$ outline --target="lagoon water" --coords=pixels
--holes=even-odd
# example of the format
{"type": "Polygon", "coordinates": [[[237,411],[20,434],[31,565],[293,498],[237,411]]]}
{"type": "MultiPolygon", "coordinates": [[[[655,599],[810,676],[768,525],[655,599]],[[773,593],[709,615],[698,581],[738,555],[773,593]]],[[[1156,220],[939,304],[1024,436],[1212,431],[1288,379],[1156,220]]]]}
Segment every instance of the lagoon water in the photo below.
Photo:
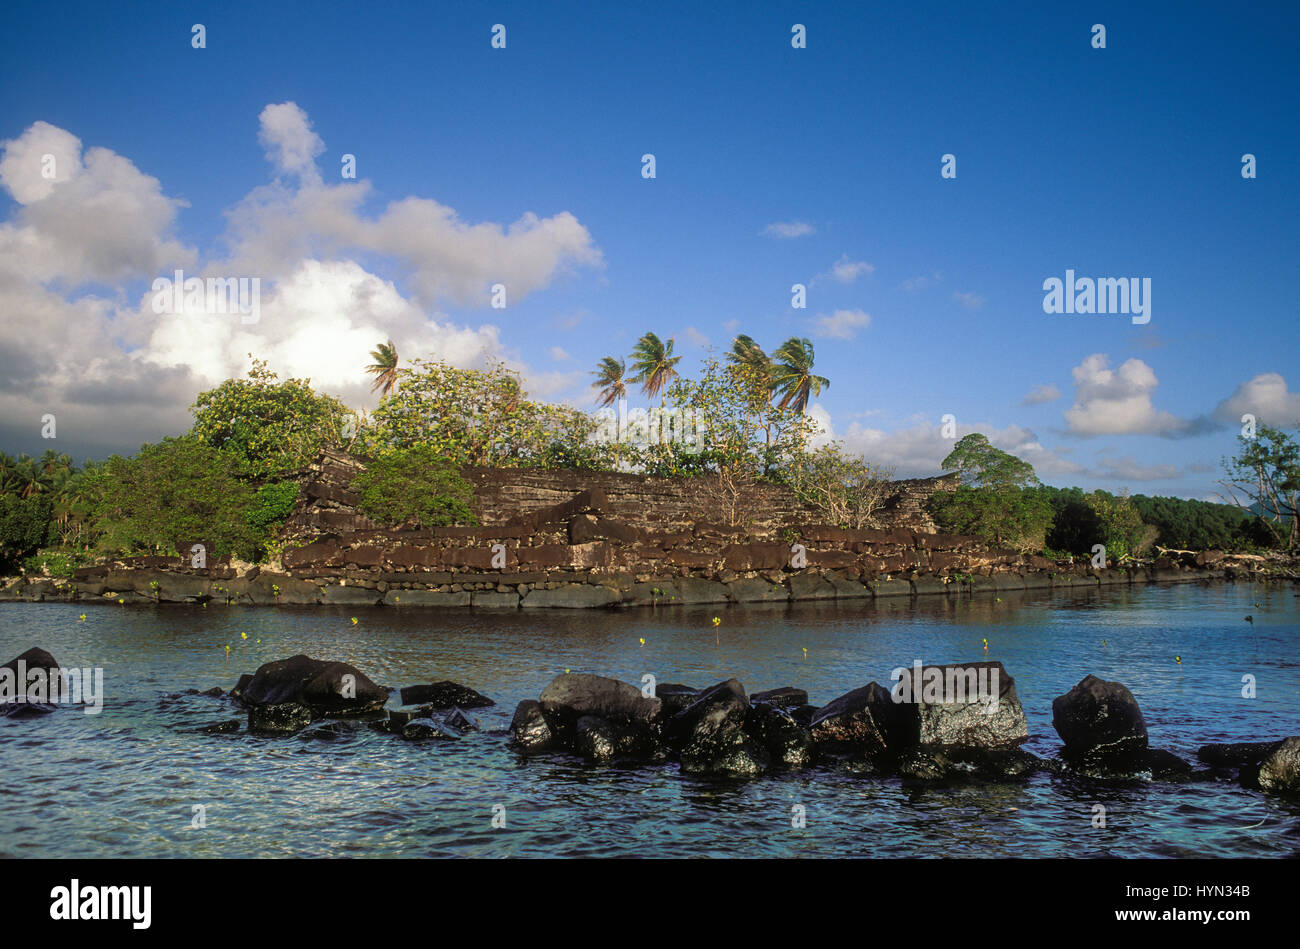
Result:
{"type": "Polygon", "coordinates": [[[499,705],[474,712],[487,726],[504,729],[518,700],[535,697],[565,667],[640,682],[643,674],[700,687],[736,675],[748,690],[800,685],[817,705],[919,659],[931,664],[997,658],[1013,676],[1029,720],[1031,752],[1050,757],[1060,745],[1051,725],[1051,701],[1089,673],[1126,683],[1141,704],[1154,745],[1190,758],[1203,742],[1259,740],[1300,734],[1300,598],[1293,587],[1173,585],[994,597],[883,600],[879,603],[523,612],[40,604],[0,604],[0,660],[39,644],[66,666],[103,667],[106,697],[98,716],[65,707],[44,717],[0,719],[0,857],[486,856],[993,857],[1283,857],[1300,855],[1300,806],[1222,781],[1101,783],[1041,773],[1025,781],[928,787],[823,769],[740,782],[705,781],[682,775],[674,764],[596,769],[564,756],[523,759],[501,734],[473,733],[457,742],[410,743],[358,725],[334,740],[194,734],[194,727],[242,716],[227,700],[181,693],[233,685],[240,673],[297,653],[350,662],[390,687],[451,678],[491,696],[499,705]],[[1257,698],[1242,698],[1244,675],[1256,677],[1257,698]],[[1106,807],[1106,828],[1093,827],[1094,804],[1106,807]],[[206,827],[192,828],[193,807],[205,806],[206,827]],[[791,827],[795,804],[805,808],[806,828],[791,827]],[[503,805],[506,827],[493,828],[503,805]]]}

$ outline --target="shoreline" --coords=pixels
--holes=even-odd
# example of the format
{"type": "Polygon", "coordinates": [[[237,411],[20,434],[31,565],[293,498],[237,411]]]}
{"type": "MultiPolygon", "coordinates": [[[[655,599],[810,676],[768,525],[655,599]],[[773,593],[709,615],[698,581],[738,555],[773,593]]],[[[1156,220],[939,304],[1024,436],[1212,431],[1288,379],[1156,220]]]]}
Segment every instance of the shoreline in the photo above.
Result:
{"type": "Polygon", "coordinates": [[[1297,583],[1294,579],[1231,567],[1205,568],[1132,567],[1097,569],[1076,567],[992,573],[978,576],[924,575],[862,579],[846,575],[849,571],[808,568],[777,577],[773,573],[723,580],[675,576],[642,579],[634,575],[587,572],[537,574],[520,572],[433,574],[358,573],[328,581],[261,569],[187,570],[151,566],[87,567],[79,579],[15,578],[0,589],[0,603],[11,602],[219,604],[249,606],[336,606],[507,610],[518,609],[620,609],[669,606],[744,605],[756,603],[866,601],[920,597],[996,596],[1031,591],[1081,590],[1182,583],[1297,583]]]}

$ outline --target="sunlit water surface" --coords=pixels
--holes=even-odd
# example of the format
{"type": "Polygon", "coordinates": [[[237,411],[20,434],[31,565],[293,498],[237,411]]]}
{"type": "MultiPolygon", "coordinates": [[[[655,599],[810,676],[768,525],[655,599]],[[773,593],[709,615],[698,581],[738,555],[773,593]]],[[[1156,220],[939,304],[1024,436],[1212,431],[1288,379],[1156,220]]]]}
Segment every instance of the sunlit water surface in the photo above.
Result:
{"type": "Polygon", "coordinates": [[[643,675],[702,687],[734,675],[750,690],[800,685],[818,705],[919,658],[930,664],[996,658],[1012,673],[1029,721],[1032,752],[1054,756],[1060,743],[1051,727],[1051,701],[1089,672],[1127,684],[1141,704],[1154,744],[1189,758],[1205,742],[1258,740],[1300,734],[1300,600],[1294,590],[1240,585],[1162,587],[964,599],[885,600],[878,603],[617,611],[508,612],[29,604],[0,604],[0,662],[39,644],[66,666],[103,667],[107,699],[98,716],[65,707],[41,718],[0,719],[0,856],[98,857],[337,856],[1016,856],[1300,856],[1300,807],[1227,782],[1103,784],[1043,773],[1022,782],[925,787],[822,769],[739,782],[699,780],[681,774],[676,765],[593,768],[565,756],[523,759],[502,732],[517,701],[534,697],[565,667],[640,682],[643,675]],[[488,730],[454,742],[411,743],[359,726],[334,740],[194,734],[194,727],[241,716],[226,700],[178,693],[233,685],[240,673],[297,653],[352,663],[390,687],[451,678],[492,696],[498,705],[478,712],[488,730]],[[1257,698],[1241,697],[1245,675],[1256,677],[1257,698]],[[1106,806],[1106,828],[1093,827],[1094,804],[1106,806]],[[795,803],[806,811],[806,828],[791,826],[795,803]],[[190,826],[198,803],[206,809],[206,827],[190,826]],[[504,806],[505,828],[492,824],[504,806]]]}

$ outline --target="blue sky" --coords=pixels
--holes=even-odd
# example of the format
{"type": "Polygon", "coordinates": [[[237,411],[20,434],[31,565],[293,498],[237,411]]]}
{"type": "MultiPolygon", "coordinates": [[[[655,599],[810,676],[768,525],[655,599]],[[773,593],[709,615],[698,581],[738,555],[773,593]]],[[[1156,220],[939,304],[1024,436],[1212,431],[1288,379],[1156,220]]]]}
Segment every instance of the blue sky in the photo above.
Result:
{"type": "Polygon", "coordinates": [[[590,407],[589,373],[601,355],[624,355],[647,329],[673,339],[689,373],[706,351],[747,332],[770,350],[791,334],[814,340],[818,373],[831,378],[814,411],[849,446],[908,475],[934,473],[951,442],[940,433],[944,413],[1034,463],[1045,482],[1205,498],[1246,410],[1273,424],[1300,424],[1300,362],[1294,342],[1300,243],[1297,182],[1300,7],[1288,2],[1241,8],[1193,4],[915,4],[902,11],[857,4],[492,4],[133,4],[123,12],[100,4],[25,5],[10,11],[0,47],[0,320],[0,449],[100,455],[183,430],[194,393],[246,368],[249,349],[357,405],[373,403],[360,373],[368,347],[391,335],[403,357],[441,354],[464,366],[498,357],[521,369],[535,394],[590,407]],[[179,266],[194,274],[262,276],[263,317],[251,328],[225,317],[150,313],[149,282],[179,266]],[[1138,327],[1125,315],[1044,314],[1042,281],[1070,269],[1080,276],[1151,278],[1151,323],[1138,327]],[[35,162],[46,153],[65,159],[62,175],[42,184],[35,162]],[[495,273],[509,288],[504,311],[486,306],[495,273]],[[791,309],[791,284],[808,285],[808,309],[791,309]],[[58,438],[40,438],[43,413],[57,414],[58,438]],[[343,154],[356,155],[357,181],[339,177],[343,154]],[[790,47],[793,23],[807,26],[807,49],[790,47]],[[1258,178],[1242,179],[1242,154],[1256,155],[1258,178]],[[207,48],[191,48],[192,24],[205,24],[207,48]],[[956,156],[957,178],[940,178],[943,154],[956,156]],[[641,177],[642,154],[655,154],[657,178],[641,177]],[[490,47],[494,23],[506,25],[506,49],[490,47]],[[1106,25],[1106,49],[1092,48],[1092,24],[1106,25]]]}

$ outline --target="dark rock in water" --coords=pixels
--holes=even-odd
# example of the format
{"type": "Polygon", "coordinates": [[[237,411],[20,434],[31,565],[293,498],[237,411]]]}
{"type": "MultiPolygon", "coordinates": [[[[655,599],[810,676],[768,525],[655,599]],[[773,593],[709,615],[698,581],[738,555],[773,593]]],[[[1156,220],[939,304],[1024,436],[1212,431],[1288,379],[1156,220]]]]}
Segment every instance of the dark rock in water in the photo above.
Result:
{"type": "Polygon", "coordinates": [[[435,683],[410,686],[401,689],[401,704],[406,705],[416,704],[427,705],[435,709],[464,708],[476,708],[496,705],[494,701],[472,689],[448,680],[435,683]]]}
{"type": "Polygon", "coordinates": [[[1286,739],[1261,762],[1257,778],[1259,786],[1267,791],[1292,795],[1300,794],[1300,737],[1291,737],[1286,739]]]}
{"type": "Polygon", "coordinates": [[[533,752],[547,750],[553,745],[554,735],[543,713],[540,702],[533,700],[524,700],[518,704],[511,722],[510,730],[516,745],[526,752],[533,752]]]}
{"type": "Polygon", "coordinates": [[[1192,772],[1192,765],[1177,755],[1162,749],[1148,749],[1145,755],[1145,770],[1149,770],[1154,777],[1169,778],[1187,775],[1192,772]]]}
{"type": "Polygon", "coordinates": [[[703,691],[691,706],[674,716],[667,728],[672,740],[679,744],[682,769],[684,773],[724,777],[753,777],[769,769],[771,759],[768,749],[748,733],[745,726],[751,710],[742,685],[736,679],[731,679],[703,691]]]}
{"type": "Polygon", "coordinates": [[[574,751],[590,762],[607,762],[613,760],[617,751],[618,737],[611,723],[597,716],[585,715],[578,719],[571,744],[574,751]]]}
{"type": "Polygon", "coordinates": [[[481,731],[481,727],[477,720],[468,715],[459,708],[453,708],[451,712],[447,714],[444,719],[444,723],[462,733],[472,731],[481,731]]]}
{"type": "Polygon", "coordinates": [[[217,698],[221,697],[226,693],[219,687],[213,687],[209,689],[195,693],[205,697],[210,697],[217,698]]]}
{"type": "Polygon", "coordinates": [[[664,719],[670,718],[690,705],[698,698],[700,690],[684,685],[673,683],[665,683],[656,685],[655,694],[661,701],[663,706],[662,715],[664,719]]]}
{"type": "Polygon", "coordinates": [[[284,703],[256,705],[249,708],[249,731],[254,734],[266,735],[291,734],[301,730],[310,724],[313,716],[310,709],[298,703],[288,702],[284,703]]]}
{"type": "Polygon", "coordinates": [[[541,693],[540,703],[548,722],[560,741],[567,742],[580,717],[592,715],[640,734],[643,739],[650,740],[657,736],[657,728],[662,712],[662,701],[657,697],[647,697],[633,685],[613,679],[594,675],[565,673],[556,677],[541,693]]]}
{"type": "MultiPolygon", "coordinates": [[[[0,714],[10,717],[23,717],[46,714],[53,711],[56,706],[47,702],[24,702],[27,686],[26,675],[37,668],[43,671],[48,675],[61,667],[50,653],[38,647],[33,647],[1,666],[0,670],[8,670],[8,675],[0,674],[4,683],[3,694],[0,698],[0,714]],[[18,667],[20,662],[24,664],[21,675],[18,667]]],[[[48,680],[44,697],[50,698],[48,680]]]]}
{"type": "Polygon", "coordinates": [[[224,734],[237,732],[241,725],[240,721],[236,719],[212,724],[200,727],[196,731],[203,734],[224,734]]]}
{"type": "Polygon", "coordinates": [[[810,704],[806,704],[788,710],[795,721],[804,726],[810,728],[819,708],[810,704]]]}
{"type": "Polygon", "coordinates": [[[740,714],[742,725],[750,707],[742,684],[733,678],[700,691],[691,703],[671,717],[665,719],[664,728],[665,737],[673,744],[679,746],[688,741],[694,733],[696,726],[705,715],[716,709],[720,700],[738,699],[739,703],[732,703],[734,707],[744,709],[740,714]]]}
{"type": "Polygon", "coordinates": [[[1179,780],[1192,775],[1192,765],[1177,755],[1161,749],[1145,749],[1124,753],[1090,753],[1064,757],[1069,770],[1089,777],[1107,779],[1137,779],[1150,775],[1152,779],[1179,780]]]}
{"type": "Polygon", "coordinates": [[[243,695],[244,691],[254,678],[252,674],[241,674],[241,675],[235,686],[229,692],[230,697],[236,699],[241,699],[243,695]]]}
{"type": "Polygon", "coordinates": [[[941,780],[948,777],[952,768],[952,763],[940,748],[918,748],[906,749],[898,758],[897,767],[899,775],[905,778],[928,781],[941,780]]]}
{"type": "Polygon", "coordinates": [[[879,720],[893,715],[894,703],[888,691],[874,681],[867,685],[839,697],[817,711],[811,724],[812,739],[819,749],[836,754],[851,753],[857,756],[872,756],[885,751],[887,742],[879,720]]]}
{"type": "Polygon", "coordinates": [[[405,725],[419,718],[428,717],[428,711],[416,709],[390,709],[385,724],[387,730],[395,734],[400,734],[405,725]]]}
{"type": "Polygon", "coordinates": [[[889,697],[894,701],[894,708],[872,708],[890,750],[899,753],[911,747],[989,749],[1019,745],[1028,739],[1027,721],[1016,692],[1014,681],[1000,662],[984,661],[942,666],[913,666],[900,677],[889,697]]]}
{"type": "Polygon", "coordinates": [[[1208,744],[1198,749],[1197,756],[1200,760],[1214,767],[1232,768],[1253,765],[1258,766],[1268,755],[1282,745],[1283,739],[1273,741],[1237,743],[1208,744]]]}
{"type": "Polygon", "coordinates": [[[294,703],[305,706],[318,716],[358,714],[383,708],[388,699],[388,693],[352,665],[342,662],[318,660],[302,655],[262,665],[238,696],[245,705],[254,706],[294,703]]]}
{"type": "Polygon", "coordinates": [[[773,763],[778,766],[793,769],[810,766],[815,761],[815,752],[809,727],[797,722],[787,710],[774,704],[754,703],[746,720],[746,731],[766,749],[773,763]]]}
{"type": "Polygon", "coordinates": [[[40,702],[7,702],[0,704],[0,716],[8,718],[20,718],[44,716],[55,711],[56,705],[40,702]]]}
{"type": "Polygon", "coordinates": [[[926,745],[904,750],[899,757],[897,767],[901,777],[926,781],[971,778],[990,780],[1004,780],[1025,777],[1047,766],[1043,760],[1013,743],[992,748],[926,745]]]}
{"type": "Polygon", "coordinates": [[[780,688],[753,693],[750,697],[751,704],[767,704],[786,709],[794,709],[808,704],[808,695],[806,691],[792,687],[782,687],[780,688]]]}
{"type": "Polygon", "coordinates": [[[406,724],[400,732],[402,738],[411,741],[436,740],[453,740],[459,737],[457,732],[440,722],[427,718],[417,718],[406,724]]]}
{"type": "Polygon", "coordinates": [[[1148,748],[1147,729],[1137,702],[1129,690],[1120,683],[1105,681],[1089,674],[1069,692],[1053,700],[1053,725],[1065,744],[1064,757],[1097,762],[1104,758],[1137,755],[1148,748]]]}

